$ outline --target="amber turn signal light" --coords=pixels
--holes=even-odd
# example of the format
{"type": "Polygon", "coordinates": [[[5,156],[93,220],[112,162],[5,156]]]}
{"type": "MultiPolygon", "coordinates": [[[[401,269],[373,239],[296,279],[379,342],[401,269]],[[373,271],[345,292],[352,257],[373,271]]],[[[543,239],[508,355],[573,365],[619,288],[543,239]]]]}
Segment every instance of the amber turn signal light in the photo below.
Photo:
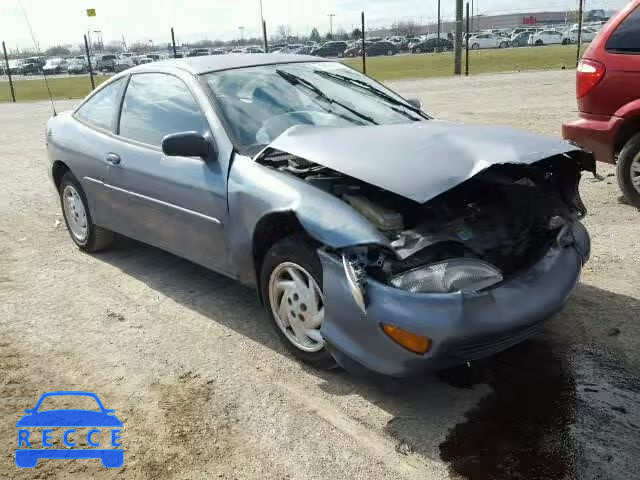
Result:
{"type": "Polygon", "coordinates": [[[386,324],[382,324],[383,331],[393,340],[406,349],[417,354],[425,354],[431,348],[431,340],[429,337],[418,335],[402,329],[394,325],[386,324]]]}

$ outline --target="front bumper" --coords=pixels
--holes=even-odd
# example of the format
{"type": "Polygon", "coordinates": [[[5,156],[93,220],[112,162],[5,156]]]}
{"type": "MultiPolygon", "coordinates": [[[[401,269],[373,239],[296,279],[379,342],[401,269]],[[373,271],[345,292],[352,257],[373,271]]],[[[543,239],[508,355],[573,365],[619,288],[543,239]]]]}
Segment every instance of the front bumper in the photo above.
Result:
{"type": "Polygon", "coordinates": [[[366,314],[359,309],[351,294],[342,264],[338,259],[323,251],[319,252],[323,268],[323,280],[325,300],[325,317],[321,331],[329,349],[339,363],[347,368],[354,361],[372,371],[386,375],[403,377],[431,369],[439,369],[488,356],[517,344],[537,331],[545,320],[562,308],[578,281],[583,263],[588,259],[590,247],[588,233],[580,223],[576,223],[543,258],[526,272],[489,290],[473,294],[454,293],[448,294],[414,294],[367,278],[365,290],[367,302],[366,314]],[[415,354],[398,345],[383,332],[380,323],[389,323],[411,332],[429,337],[432,341],[431,349],[424,355],[415,354]]]}
{"type": "Polygon", "coordinates": [[[562,129],[563,138],[577,144],[593,153],[597,161],[608,163],[615,163],[615,145],[617,135],[624,121],[622,117],[584,114],[581,113],[581,118],[575,121],[563,124],[562,129]]]}

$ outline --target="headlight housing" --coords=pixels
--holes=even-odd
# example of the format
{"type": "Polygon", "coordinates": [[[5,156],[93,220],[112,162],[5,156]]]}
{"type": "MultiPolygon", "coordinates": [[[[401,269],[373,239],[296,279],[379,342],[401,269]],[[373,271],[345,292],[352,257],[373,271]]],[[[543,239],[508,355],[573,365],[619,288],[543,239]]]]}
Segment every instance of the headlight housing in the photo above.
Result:
{"type": "Polygon", "coordinates": [[[491,265],[479,260],[462,258],[445,261],[413,269],[393,276],[389,281],[392,286],[414,293],[451,293],[460,291],[466,293],[473,293],[503,281],[502,273],[491,265]]]}

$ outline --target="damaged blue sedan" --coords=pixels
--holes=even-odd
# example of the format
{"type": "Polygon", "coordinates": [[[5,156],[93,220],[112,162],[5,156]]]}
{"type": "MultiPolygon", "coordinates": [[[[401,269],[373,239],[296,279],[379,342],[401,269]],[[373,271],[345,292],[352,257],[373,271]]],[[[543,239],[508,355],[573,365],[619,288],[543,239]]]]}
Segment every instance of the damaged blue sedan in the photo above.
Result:
{"type": "Polygon", "coordinates": [[[255,288],[284,344],[297,358],[323,368],[365,369],[392,376],[404,376],[482,358],[507,348],[529,337],[567,301],[590,254],[589,234],[580,222],[586,211],[577,191],[582,171],[595,171],[593,156],[566,142],[505,127],[466,126],[433,119],[422,111],[419,101],[407,99],[343,64],[311,57],[272,54],[207,56],[142,65],[116,75],[89,95],[75,110],[56,115],[48,121],[46,139],[52,177],[71,238],[83,251],[94,252],[110,246],[116,233],[159,247],[255,288]]]}

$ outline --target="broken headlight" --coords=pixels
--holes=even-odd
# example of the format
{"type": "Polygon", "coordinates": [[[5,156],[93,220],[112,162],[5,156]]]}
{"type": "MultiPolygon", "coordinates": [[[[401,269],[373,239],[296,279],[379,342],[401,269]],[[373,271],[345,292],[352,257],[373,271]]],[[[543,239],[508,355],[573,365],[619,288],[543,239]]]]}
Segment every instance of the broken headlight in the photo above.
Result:
{"type": "Polygon", "coordinates": [[[410,270],[393,276],[389,281],[392,286],[414,293],[449,293],[458,292],[473,293],[498,283],[503,279],[501,272],[494,267],[482,261],[464,258],[449,260],[410,270]]]}

